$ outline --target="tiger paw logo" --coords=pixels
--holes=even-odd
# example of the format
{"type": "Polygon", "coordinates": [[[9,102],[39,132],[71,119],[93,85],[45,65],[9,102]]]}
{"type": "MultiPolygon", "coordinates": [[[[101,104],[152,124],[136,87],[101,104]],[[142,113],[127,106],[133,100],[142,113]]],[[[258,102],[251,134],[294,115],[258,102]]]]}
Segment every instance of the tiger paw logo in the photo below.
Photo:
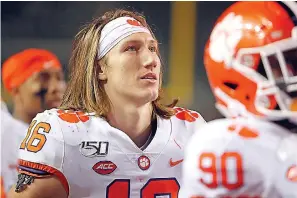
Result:
{"type": "Polygon", "coordinates": [[[190,122],[192,122],[196,121],[196,120],[199,116],[199,114],[197,112],[182,108],[178,107],[174,109],[176,113],[175,114],[175,115],[178,119],[183,120],[190,122]]]}
{"type": "Polygon", "coordinates": [[[218,62],[224,62],[228,64],[232,58],[236,50],[236,47],[242,37],[242,32],[240,29],[242,22],[242,16],[236,15],[233,13],[229,13],[223,20],[218,23],[212,32],[210,38],[209,50],[211,58],[215,61],[218,62]]]}
{"type": "Polygon", "coordinates": [[[80,111],[66,110],[59,110],[57,111],[58,113],[58,117],[64,121],[71,123],[77,123],[81,121],[81,122],[85,122],[89,120],[89,116],[88,116],[84,113],[80,111]]]}
{"type": "Polygon", "coordinates": [[[139,157],[138,160],[138,165],[140,169],[144,171],[145,170],[149,169],[150,165],[150,159],[146,156],[143,155],[139,157]]]}
{"type": "Polygon", "coordinates": [[[134,26],[142,26],[140,22],[136,20],[133,20],[129,19],[128,18],[127,23],[134,26]]]}

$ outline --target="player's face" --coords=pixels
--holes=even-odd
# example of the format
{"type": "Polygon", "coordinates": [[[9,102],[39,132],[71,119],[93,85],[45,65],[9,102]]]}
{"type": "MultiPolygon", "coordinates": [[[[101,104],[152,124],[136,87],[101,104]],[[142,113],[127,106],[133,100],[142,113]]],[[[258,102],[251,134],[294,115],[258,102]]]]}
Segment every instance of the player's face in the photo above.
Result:
{"type": "Polygon", "coordinates": [[[127,99],[139,102],[140,103],[154,101],[158,96],[160,68],[161,66],[160,59],[157,53],[158,51],[158,43],[149,33],[135,33],[119,42],[107,55],[106,68],[107,82],[105,86],[106,91],[109,97],[119,97],[123,96],[127,99]]]}
{"type": "Polygon", "coordinates": [[[36,114],[45,110],[45,109],[49,109],[57,107],[61,104],[62,99],[66,86],[62,69],[52,68],[42,70],[42,71],[34,74],[20,86],[19,93],[20,102],[22,103],[22,108],[24,108],[24,111],[35,116],[36,114]],[[40,95],[44,94],[44,96],[40,95]]]}

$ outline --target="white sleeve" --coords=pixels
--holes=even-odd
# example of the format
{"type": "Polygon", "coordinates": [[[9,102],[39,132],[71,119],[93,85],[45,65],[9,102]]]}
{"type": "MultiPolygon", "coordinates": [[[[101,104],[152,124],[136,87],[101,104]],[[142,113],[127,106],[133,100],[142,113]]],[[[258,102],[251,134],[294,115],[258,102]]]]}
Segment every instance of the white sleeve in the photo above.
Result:
{"type": "Polygon", "coordinates": [[[54,111],[50,110],[39,114],[33,119],[29,127],[27,134],[25,138],[22,142],[20,146],[19,153],[19,172],[28,174],[33,175],[36,177],[45,177],[49,175],[54,175],[58,177],[64,186],[67,192],[68,184],[66,179],[63,173],[63,169],[64,145],[64,140],[58,117],[54,111]]]}
{"type": "Polygon", "coordinates": [[[1,176],[3,179],[5,189],[7,192],[16,181],[17,179],[17,170],[16,170],[18,158],[18,150],[20,143],[24,137],[28,128],[26,124],[19,121],[13,118],[9,113],[2,110],[1,111],[1,166],[1,176]]]}

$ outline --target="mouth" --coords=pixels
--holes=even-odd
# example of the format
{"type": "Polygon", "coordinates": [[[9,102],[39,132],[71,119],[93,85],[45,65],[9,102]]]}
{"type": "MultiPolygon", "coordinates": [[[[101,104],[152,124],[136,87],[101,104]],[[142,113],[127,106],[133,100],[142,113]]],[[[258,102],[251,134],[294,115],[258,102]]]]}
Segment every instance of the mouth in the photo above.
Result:
{"type": "Polygon", "coordinates": [[[156,81],[157,79],[157,75],[154,73],[148,73],[141,77],[141,79],[156,81]]]}

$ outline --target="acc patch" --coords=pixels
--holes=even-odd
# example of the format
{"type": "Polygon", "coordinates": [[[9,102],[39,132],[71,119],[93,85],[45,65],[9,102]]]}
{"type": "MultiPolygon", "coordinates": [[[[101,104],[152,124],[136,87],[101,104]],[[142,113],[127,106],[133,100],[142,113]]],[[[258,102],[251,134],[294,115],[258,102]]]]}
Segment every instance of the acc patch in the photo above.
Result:
{"type": "Polygon", "coordinates": [[[117,167],[113,162],[109,161],[101,161],[97,163],[91,168],[97,173],[103,175],[112,174],[110,173],[114,172],[117,167]]]}

